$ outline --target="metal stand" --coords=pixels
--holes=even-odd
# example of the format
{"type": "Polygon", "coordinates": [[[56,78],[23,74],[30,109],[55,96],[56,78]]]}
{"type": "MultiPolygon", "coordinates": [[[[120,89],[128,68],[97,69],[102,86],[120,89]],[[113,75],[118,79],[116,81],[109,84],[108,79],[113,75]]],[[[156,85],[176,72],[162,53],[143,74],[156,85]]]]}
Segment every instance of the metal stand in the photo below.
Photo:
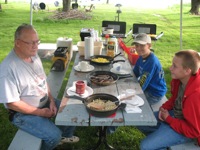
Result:
{"type": "Polygon", "coordinates": [[[116,12],[118,15],[116,17],[115,15],[115,20],[116,22],[116,18],[119,23],[119,15],[119,14],[123,12],[120,10],[120,7],[123,5],[119,4],[117,4],[114,6],[119,8],[118,9],[116,12]]]}
{"type": "Polygon", "coordinates": [[[113,147],[107,143],[106,135],[106,131],[107,127],[106,126],[103,126],[99,127],[98,131],[99,129],[99,138],[97,143],[96,146],[88,150],[95,150],[103,143],[105,145],[105,149],[110,149],[114,150],[114,147],[113,147]]]}

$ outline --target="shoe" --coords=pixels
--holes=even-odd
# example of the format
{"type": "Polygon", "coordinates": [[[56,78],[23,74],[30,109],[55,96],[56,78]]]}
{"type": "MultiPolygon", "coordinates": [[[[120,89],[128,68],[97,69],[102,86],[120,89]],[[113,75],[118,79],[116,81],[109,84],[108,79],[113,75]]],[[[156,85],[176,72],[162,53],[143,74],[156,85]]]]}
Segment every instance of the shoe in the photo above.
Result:
{"type": "Polygon", "coordinates": [[[61,145],[65,143],[75,143],[79,141],[79,137],[75,136],[73,136],[70,138],[62,137],[61,141],[60,141],[59,145],[61,145]]]}

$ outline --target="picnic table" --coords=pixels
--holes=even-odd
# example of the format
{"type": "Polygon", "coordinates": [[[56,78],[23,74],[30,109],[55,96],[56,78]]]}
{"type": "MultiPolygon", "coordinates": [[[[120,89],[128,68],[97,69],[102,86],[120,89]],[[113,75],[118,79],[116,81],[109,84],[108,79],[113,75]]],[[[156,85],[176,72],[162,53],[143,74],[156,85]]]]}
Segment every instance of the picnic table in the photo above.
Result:
{"type": "MultiPolygon", "coordinates": [[[[66,91],[64,93],[60,107],[55,122],[56,125],[71,126],[95,126],[99,127],[100,134],[98,143],[91,149],[97,149],[103,142],[107,148],[114,148],[108,144],[106,140],[106,128],[109,126],[142,126],[146,125],[153,126],[157,124],[157,121],[153,114],[152,109],[147,101],[143,92],[135,76],[132,71],[131,65],[127,59],[123,54],[119,56],[114,59],[121,59],[125,60],[123,67],[130,72],[132,76],[128,78],[124,78],[119,80],[113,84],[106,86],[101,86],[89,83],[89,85],[93,90],[93,94],[98,93],[105,93],[113,95],[117,97],[126,89],[133,89],[136,91],[136,95],[140,96],[144,101],[144,105],[141,106],[142,112],[140,113],[128,113],[124,110],[118,109],[115,114],[110,117],[96,117],[88,113],[85,106],[82,101],[66,97],[66,91]]],[[[79,72],[73,69],[72,70],[67,83],[66,90],[73,86],[74,81],[80,80],[84,80],[88,82],[88,76],[90,72],[79,72]]],[[[91,64],[96,68],[92,71],[109,71],[112,67],[112,63],[108,65],[97,65],[91,64]]],[[[75,58],[74,65],[73,67],[77,65],[80,61],[84,60],[84,57],[80,57],[77,51],[75,58]]]]}

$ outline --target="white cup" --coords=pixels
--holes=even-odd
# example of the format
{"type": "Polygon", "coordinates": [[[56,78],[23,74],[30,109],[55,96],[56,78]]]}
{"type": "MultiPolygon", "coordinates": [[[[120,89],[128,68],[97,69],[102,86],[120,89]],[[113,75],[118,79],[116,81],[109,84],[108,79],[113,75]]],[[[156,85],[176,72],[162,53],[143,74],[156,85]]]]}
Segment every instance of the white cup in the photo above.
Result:
{"type": "Polygon", "coordinates": [[[113,66],[115,72],[120,72],[122,68],[122,65],[118,63],[114,63],[113,66]]]}
{"type": "Polygon", "coordinates": [[[79,68],[81,71],[85,71],[89,69],[89,62],[87,61],[83,61],[79,62],[79,68]]]}

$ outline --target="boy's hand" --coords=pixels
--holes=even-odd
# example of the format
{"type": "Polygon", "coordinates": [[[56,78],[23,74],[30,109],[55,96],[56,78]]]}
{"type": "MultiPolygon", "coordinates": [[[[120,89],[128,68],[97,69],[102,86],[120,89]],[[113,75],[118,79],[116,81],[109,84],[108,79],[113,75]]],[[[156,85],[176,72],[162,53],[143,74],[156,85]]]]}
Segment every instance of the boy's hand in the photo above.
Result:
{"type": "Polygon", "coordinates": [[[169,114],[168,110],[165,109],[161,107],[159,113],[159,118],[161,121],[165,121],[166,119],[170,114],[169,114]]]}

